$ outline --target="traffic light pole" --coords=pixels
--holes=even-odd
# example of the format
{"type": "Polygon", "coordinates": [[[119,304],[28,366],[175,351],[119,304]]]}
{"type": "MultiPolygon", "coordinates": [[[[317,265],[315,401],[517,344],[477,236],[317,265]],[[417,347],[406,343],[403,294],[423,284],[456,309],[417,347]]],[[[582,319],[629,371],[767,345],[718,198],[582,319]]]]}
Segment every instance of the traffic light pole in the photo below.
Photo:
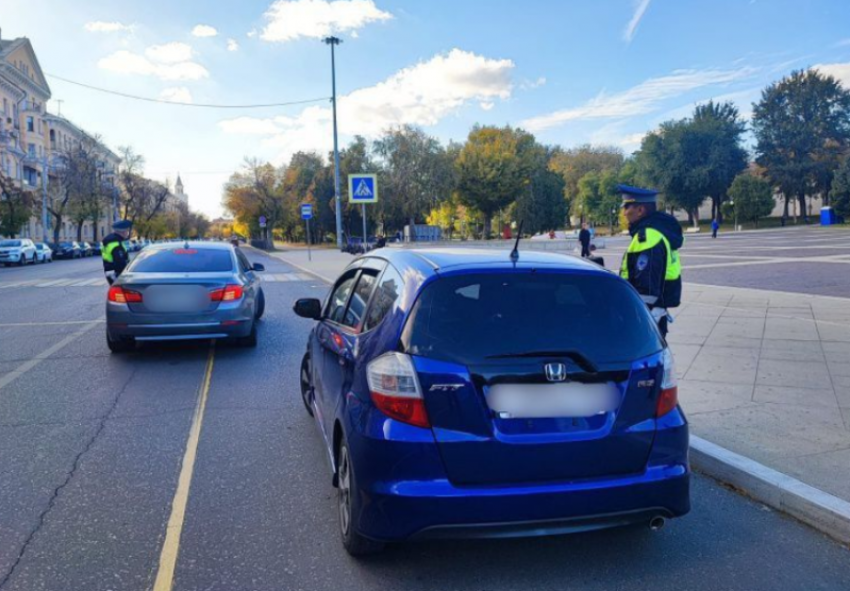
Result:
{"type": "Polygon", "coordinates": [[[333,119],[334,162],[335,207],[336,219],[336,228],[337,246],[341,250],[343,245],[342,240],[342,230],[340,176],[337,119],[337,106],[335,76],[335,45],[341,44],[341,39],[331,36],[322,40],[327,44],[331,46],[332,68],[332,97],[333,119]]]}

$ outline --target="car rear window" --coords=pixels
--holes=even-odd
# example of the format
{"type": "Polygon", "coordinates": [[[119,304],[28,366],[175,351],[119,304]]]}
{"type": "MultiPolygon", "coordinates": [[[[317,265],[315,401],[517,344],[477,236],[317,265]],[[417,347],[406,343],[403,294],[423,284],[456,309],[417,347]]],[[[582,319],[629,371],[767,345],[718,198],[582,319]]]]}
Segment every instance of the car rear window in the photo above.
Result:
{"type": "Polygon", "coordinates": [[[403,339],[406,350],[412,354],[467,364],[491,362],[500,357],[533,353],[576,352],[594,364],[624,363],[659,352],[664,345],[641,300],[629,286],[615,277],[603,275],[529,272],[525,273],[479,274],[441,278],[426,287],[415,305],[404,331],[403,339]]]}
{"type": "Polygon", "coordinates": [[[202,248],[181,248],[168,249],[147,249],[141,252],[130,265],[128,271],[136,273],[205,273],[228,272],[233,270],[232,256],[229,250],[202,248]]]}

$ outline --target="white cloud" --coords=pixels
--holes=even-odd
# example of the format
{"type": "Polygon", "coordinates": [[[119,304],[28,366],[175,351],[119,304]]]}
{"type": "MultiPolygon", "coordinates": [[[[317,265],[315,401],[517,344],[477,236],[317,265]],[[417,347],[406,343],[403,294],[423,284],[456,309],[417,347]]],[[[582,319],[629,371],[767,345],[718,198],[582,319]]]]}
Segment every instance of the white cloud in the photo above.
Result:
{"type": "Polygon", "coordinates": [[[88,32],[109,32],[128,31],[132,31],[135,25],[128,25],[118,22],[92,21],[85,24],[84,27],[88,32]]]}
{"type": "Polygon", "coordinates": [[[582,106],[558,111],[524,120],[520,125],[532,132],[545,130],[571,121],[597,119],[616,119],[646,114],[654,111],[665,101],[706,86],[723,85],[746,78],[754,73],[756,69],[749,67],[742,67],[737,69],[727,70],[714,69],[704,70],[683,70],[675,71],[670,75],[649,79],[634,87],[622,92],[609,95],[602,93],[582,106]]]}
{"type": "Polygon", "coordinates": [[[535,88],[539,88],[545,84],[547,79],[541,76],[536,80],[523,80],[519,85],[519,90],[534,90],[535,88]]]}
{"type": "Polygon", "coordinates": [[[256,37],[258,33],[256,29],[253,29],[247,33],[246,36],[250,38],[256,37]]]}
{"type": "Polygon", "coordinates": [[[637,0],[635,3],[635,11],[625,30],[624,29],[623,37],[627,44],[631,42],[642,19],[650,3],[650,0],[637,0]]]}
{"type": "MultiPolygon", "coordinates": [[[[393,125],[406,124],[431,126],[466,104],[477,102],[483,107],[497,99],[508,99],[512,90],[510,75],[514,65],[512,61],[491,59],[457,49],[435,56],[429,60],[404,69],[376,85],[358,90],[339,98],[338,120],[341,133],[349,136],[358,134],[373,138],[393,125]]],[[[299,149],[327,149],[332,139],[331,128],[331,108],[322,106],[312,106],[305,109],[295,118],[279,117],[265,119],[246,117],[222,121],[218,125],[227,133],[266,135],[265,145],[281,148],[285,156],[299,149]]]]}
{"type": "Polygon", "coordinates": [[[276,0],[265,13],[264,17],[268,21],[261,34],[261,38],[267,41],[284,42],[304,37],[313,38],[322,38],[335,33],[355,32],[369,23],[389,20],[393,18],[392,14],[378,9],[373,0],[276,0]]]}
{"type": "Polygon", "coordinates": [[[844,63],[820,64],[813,66],[813,68],[821,72],[822,74],[834,77],[841,83],[844,88],[850,90],[850,62],[846,62],[844,63]]]}
{"type": "Polygon", "coordinates": [[[495,105],[493,102],[483,102],[479,104],[481,108],[486,111],[489,111],[493,109],[495,105]]]}
{"type": "Polygon", "coordinates": [[[218,31],[214,27],[207,25],[199,24],[192,29],[191,34],[196,37],[214,37],[218,35],[218,31]]]}
{"type": "Polygon", "coordinates": [[[238,50],[239,46],[238,42],[234,39],[231,38],[227,40],[227,50],[233,52],[238,50]]]}
{"type": "Polygon", "coordinates": [[[185,87],[173,87],[164,89],[160,94],[159,98],[166,101],[191,104],[193,100],[190,90],[185,87]]]}
{"type": "Polygon", "coordinates": [[[163,80],[196,80],[208,77],[210,73],[202,66],[194,62],[186,61],[175,63],[155,63],[143,56],[126,50],[120,50],[98,61],[98,68],[123,74],[133,74],[158,77],[163,80]]]}
{"type": "Polygon", "coordinates": [[[174,63],[183,62],[191,60],[193,53],[192,47],[187,44],[178,42],[165,43],[167,44],[150,46],[145,51],[145,55],[152,60],[163,63],[174,63]]]}

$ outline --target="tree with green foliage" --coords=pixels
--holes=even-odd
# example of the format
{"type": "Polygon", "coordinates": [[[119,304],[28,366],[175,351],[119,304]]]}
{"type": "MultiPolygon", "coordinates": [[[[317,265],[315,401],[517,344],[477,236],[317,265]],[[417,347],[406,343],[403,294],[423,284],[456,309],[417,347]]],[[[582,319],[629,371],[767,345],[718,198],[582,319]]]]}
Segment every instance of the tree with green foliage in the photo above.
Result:
{"type": "Polygon", "coordinates": [[[757,162],[766,169],[768,179],[786,196],[784,216],[788,216],[788,197],[795,196],[798,200],[802,215],[806,220],[806,196],[818,191],[824,195],[824,201],[828,203],[831,184],[831,171],[837,165],[838,157],[850,144],[850,91],[843,88],[834,77],[821,75],[817,70],[797,71],[766,88],[759,102],[754,105],[752,128],[756,139],[757,162]]]}
{"type": "Polygon", "coordinates": [[[744,172],[738,175],[734,180],[728,192],[731,201],[724,204],[723,208],[727,216],[734,216],[740,221],[753,222],[757,227],[759,219],[769,216],[773,211],[775,204],[771,183],[748,172],[744,172]]]}
{"type": "Polygon", "coordinates": [[[533,136],[525,131],[507,126],[503,128],[476,126],[470,133],[467,141],[459,153],[455,165],[459,202],[478,211],[483,215],[485,240],[490,238],[492,218],[502,209],[506,208],[523,194],[531,183],[534,166],[534,150],[536,143],[533,136]]]}
{"type": "Polygon", "coordinates": [[[25,224],[29,222],[34,208],[35,200],[35,194],[21,183],[17,183],[0,168],[0,236],[8,236],[14,239],[25,224]]]}
{"type": "Polygon", "coordinates": [[[579,192],[579,181],[589,172],[600,172],[608,170],[619,170],[623,165],[625,161],[623,153],[619,148],[607,146],[595,146],[587,144],[568,150],[555,149],[550,160],[550,168],[562,176],[564,183],[564,197],[570,210],[576,215],[578,210],[574,205],[579,192]]]}
{"type": "Polygon", "coordinates": [[[846,219],[850,219],[850,156],[844,158],[841,164],[836,171],[832,181],[831,190],[832,206],[834,207],[836,214],[846,219]]]}
{"type": "Polygon", "coordinates": [[[438,140],[416,127],[405,125],[388,131],[374,143],[374,153],[378,156],[380,167],[380,179],[382,183],[380,212],[385,227],[402,227],[406,220],[411,226],[425,219],[429,212],[436,204],[449,198],[454,182],[452,162],[447,151],[438,140]]]}
{"type": "Polygon", "coordinates": [[[694,225],[698,225],[698,209],[707,196],[707,177],[704,173],[698,157],[701,138],[694,132],[690,119],[663,122],[658,131],[647,134],[643,139],[640,151],[637,157],[646,176],[653,185],[662,192],[665,206],[681,208],[687,212],[694,225]]]}
{"type": "Polygon", "coordinates": [[[693,178],[701,185],[712,200],[712,216],[722,223],[722,212],[721,205],[733,181],[737,175],[746,169],[748,162],[748,155],[742,144],[742,139],[746,129],[745,123],[740,117],[738,109],[731,103],[715,103],[709,100],[708,104],[696,106],[691,122],[692,133],[701,141],[694,142],[700,151],[695,158],[700,164],[692,173],[693,178]]]}
{"type": "Polygon", "coordinates": [[[524,231],[533,234],[557,229],[564,226],[568,213],[567,204],[563,197],[564,185],[563,177],[551,169],[550,164],[554,151],[538,144],[532,151],[532,170],[529,184],[516,200],[513,215],[517,222],[522,222],[524,231]]]}

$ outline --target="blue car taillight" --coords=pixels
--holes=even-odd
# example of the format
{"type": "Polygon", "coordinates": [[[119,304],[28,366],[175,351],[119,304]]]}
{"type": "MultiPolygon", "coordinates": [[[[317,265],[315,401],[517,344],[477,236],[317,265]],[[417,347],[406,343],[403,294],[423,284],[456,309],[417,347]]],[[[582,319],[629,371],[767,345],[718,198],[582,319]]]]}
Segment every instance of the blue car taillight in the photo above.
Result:
{"type": "Polygon", "coordinates": [[[377,358],[367,365],[367,377],[371,399],[379,410],[393,419],[412,425],[426,428],[430,426],[420,385],[411,358],[407,355],[396,352],[391,352],[377,358]]]}
{"type": "Polygon", "coordinates": [[[673,410],[678,405],[678,383],[673,355],[668,348],[665,348],[662,353],[663,376],[660,393],[657,401],[656,410],[656,417],[661,417],[673,410]]]}

